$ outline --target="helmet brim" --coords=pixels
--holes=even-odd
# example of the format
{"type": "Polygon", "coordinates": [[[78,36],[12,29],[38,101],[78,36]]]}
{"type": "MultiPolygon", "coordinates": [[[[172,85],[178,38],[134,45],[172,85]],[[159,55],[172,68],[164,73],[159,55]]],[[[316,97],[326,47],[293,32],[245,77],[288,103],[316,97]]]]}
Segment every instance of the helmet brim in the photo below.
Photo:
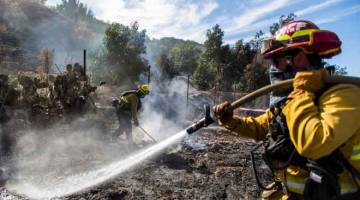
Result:
{"type": "Polygon", "coordinates": [[[274,39],[271,41],[265,41],[264,46],[268,45],[267,49],[262,50],[262,54],[265,59],[270,59],[275,57],[292,49],[298,48],[302,50],[306,53],[311,54],[315,53],[316,54],[323,58],[330,58],[340,53],[341,53],[341,42],[337,35],[333,32],[324,30],[317,30],[312,32],[306,37],[296,38],[292,38],[288,40],[278,41],[274,39]]]}

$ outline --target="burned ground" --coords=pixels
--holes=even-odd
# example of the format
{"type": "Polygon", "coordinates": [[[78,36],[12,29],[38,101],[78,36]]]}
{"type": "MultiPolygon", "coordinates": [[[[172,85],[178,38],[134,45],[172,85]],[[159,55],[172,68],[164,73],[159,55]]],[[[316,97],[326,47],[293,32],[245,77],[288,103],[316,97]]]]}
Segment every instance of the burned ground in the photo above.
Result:
{"type": "MultiPolygon", "coordinates": [[[[241,138],[219,127],[213,126],[202,130],[185,138],[179,143],[170,147],[155,157],[137,166],[100,185],[89,188],[70,196],[54,198],[60,200],[74,200],[81,199],[85,200],[116,199],[256,199],[260,197],[261,190],[257,187],[251,167],[250,151],[257,145],[252,141],[241,138]]],[[[72,145],[66,145],[66,149],[59,148],[58,153],[64,150],[72,155],[76,152],[82,152],[92,145],[97,146],[79,157],[66,159],[72,163],[81,162],[94,163],[100,166],[111,162],[111,158],[116,160],[122,152],[121,144],[109,145],[105,142],[84,144],[83,148],[74,146],[77,143],[72,141],[79,138],[70,136],[83,127],[78,124],[74,127],[67,127],[59,133],[53,133],[55,140],[57,134],[69,136],[72,145]],[[111,152],[111,155],[105,155],[104,152],[111,152]],[[88,160],[84,158],[95,158],[95,160],[88,160]],[[104,159],[106,163],[97,163],[104,159]],[[91,153],[90,157],[84,156],[91,153]],[[75,149],[74,153],[70,152],[75,149]]],[[[114,88],[101,87],[97,92],[96,104],[99,108],[95,122],[104,119],[107,123],[102,126],[97,123],[97,129],[112,129],[117,126],[112,124],[115,118],[110,113],[114,115],[114,111],[108,108],[113,94],[117,94],[114,88]]],[[[201,103],[193,106],[201,116],[202,104],[209,103],[208,95],[203,94],[199,96],[197,90],[189,99],[201,103]]],[[[0,199],[22,200],[29,198],[17,196],[5,187],[0,189],[0,199]]],[[[45,168],[49,165],[44,164],[44,169],[25,170],[26,174],[35,172],[40,175],[47,175],[39,172],[52,170],[45,168]]],[[[93,139],[102,141],[95,133],[93,139]]],[[[263,179],[271,179],[262,172],[263,179]]],[[[80,167],[73,166],[69,173],[80,167]]],[[[84,126],[90,126],[93,122],[87,122],[84,126]]],[[[49,137],[49,133],[43,131],[43,135],[49,137]]],[[[183,122],[190,125],[193,120],[183,122]]],[[[69,163],[59,163],[66,167],[69,163]]],[[[156,132],[151,133],[160,138],[156,132]]],[[[59,176],[65,172],[60,170],[59,176]]],[[[85,122],[80,119],[81,124],[85,122]]],[[[53,167],[57,169],[62,167],[53,167]]],[[[50,149],[54,146],[50,145],[50,149]]],[[[51,166],[55,163],[51,162],[51,166]]],[[[49,141],[52,141],[50,136],[49,141]]]]}
{"type": "Polygon", "coordinates": [[[109,182],[81,193],[64,198],[70,200],[85,198],[83,199],[254,199],[259,198],[260,192],[256,184],[251,168],[251,163],[249,153],[255,144],[250,141],[242,139],[230,134],[225,134],[217,129],[208,129],[190,139],[185,139],[180,146],[168,149],[167,153],[160,155],[134,170],[124,174],[109,182]]]}
{"type": "MultiPolygon", "coordinates": [[[[255,199],[259,198],[261,191],[256,185],[251,168],[251,163],[249,153],[251,149],[256,145],[253,142],[239,138],[231,134],[225,134],[226,131],[216,128],[210,128],[183,140],[178,146],[174,146],[168,149],[163,153],[132,170],[122,174],[114,179],[96,187],[90,188],[82,192],[66,197],[56,198],[63,200],[92,199],[90,200],[105,199],[113,200],[118,199],[255,199]]],[[[0,197],[6,198],[10,193],[3,187],[0,197]]],[[[25,199],[27,198],[9,198],[7,199],[25,199]]]]}

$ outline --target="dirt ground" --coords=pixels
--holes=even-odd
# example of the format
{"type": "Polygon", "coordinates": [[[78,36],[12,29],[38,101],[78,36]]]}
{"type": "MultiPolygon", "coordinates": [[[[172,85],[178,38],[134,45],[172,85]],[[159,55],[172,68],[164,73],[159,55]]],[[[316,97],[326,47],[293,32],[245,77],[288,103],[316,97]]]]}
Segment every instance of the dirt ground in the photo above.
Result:
{"type": "Polygon", "coordinates": [[[85,199],[116,199],[107,194],[115,194],[124,199],[259,199],[261,192],[257,186],[251,168],[250,151],[256,145],[253,142],[239,138],[233,135],[214,129],[207,129],[206,131],[196,134],[189,140],[185,140],[178,151],[165,153],[150,161],[147,165],[120,177],[114,181],[82,194],[72,196],[66,199],[77,199],[80,197],[85,197],[85,199]]]}
{"type": "Polygon", "coordinates": [[[255,199],[259,198],[260,191],[256,185],[250,166],[249,150],[254,147],[254,143],[238,138],[233,135],[225,134],[221,131],[208,130],[199,134],[193,136],[191,145],[186,139],[178,149],[169,149],[167,153],[160,155],[148,162],[144,165],[107,183],[79,194],[73,195],[62,199],[74,200],[77,199],[107,199],[111,200],[120,199],[255,199]]]}
{"type": "MultiPolygon", "coordinates": [[[[54,200],[98,200],[141,199],[260,199],[261,192],[256,183],[251,166],[250,151],[256,146],[255,142],[241,138],[219,127],[211,127],[199,131],[191,136],[186,137],[182,142],[177,145],[168,148],[161,154],[147,161],[138,167],[120,175],[114,179],[108,181],[98,186],[87,189],[71,196],[54,198],[54,200]]],[[[4,187],[0,188],[0,200],[27,200],[28,198],[19,196],[10,192],[4,187]]],[[[268,183],[270,176],[264,172],[263,164],[257,163],[261,175],[261,179],[268,183]]],[[[100,95],[104,96],[107,92],[105,90],[100,95]]],[[[99,102],[105,105],[110,104],[107,102],[99,102]]],[[[244,115],[249,115],[249,113],[238,113],[244,115]]],[[[257,115],[258,113],[250,113],[250,115],[257,115]]],[[[100,99],[111,99],[109,97],[100,99]]]]}
{"type": "MultiPolygon", "coordinates": [[[[257,199],[261,196],[261,191],[256,184],[251,167],[250,154],[250,150],[255,146],[254,142],[242,139],[231,134],[226,134],[224,130],[216,128],[209,128],[186,139],[180,144],[166,150],[166,152],[148,161],[144,164],[101,185],[67,197],[55,198],[58,200],[93,200],[144,199],[257,199]]],[[[1,188],[0,193],[0,199],[26,199],[12,194],[4,188],[1,188]]],[[[266,175],[262,174],[263,179],[270,179],[266,175]]]]}

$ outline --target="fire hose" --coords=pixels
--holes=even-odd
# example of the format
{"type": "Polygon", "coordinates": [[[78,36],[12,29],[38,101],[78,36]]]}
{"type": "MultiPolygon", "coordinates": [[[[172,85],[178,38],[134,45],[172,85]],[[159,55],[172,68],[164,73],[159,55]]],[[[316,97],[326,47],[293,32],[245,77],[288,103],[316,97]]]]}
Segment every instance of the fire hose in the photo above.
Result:
{"type": "MultiPolygon", "coordinates": [[[[269,93],[273,91],[285,89],[292,87],[293,83],[293,79],[289,79],[289,80],[282,81],[274,84],[263,87],[253,92],[246,95],[235,101],[231,103],[231,105],[230,109],[234,110],[242,105],[251,101],[259,97],[269,93]]],[[[186,130],[188,134],[191,134],[195,132],[204,127],[206,127],[215,122],[215,120],[211,114],[211,110],[209,105],[205,105],[205,117],[196,122],[187,128],[186,130]]],[[[360,78],[358,77],[344,76],[329,76],[331,77],[326,77],[324,81],[327,84],[351,84],[356,85],[360,87],[360,78]]]]}
{"type": "Polygon", "coordinates": [[[151,141],[152,139],[154,143],[158,143],[157,142],[145,129],[140,126],[137,126],[137,128],[138,128],[150,138],[151,138],[151,141]]]}

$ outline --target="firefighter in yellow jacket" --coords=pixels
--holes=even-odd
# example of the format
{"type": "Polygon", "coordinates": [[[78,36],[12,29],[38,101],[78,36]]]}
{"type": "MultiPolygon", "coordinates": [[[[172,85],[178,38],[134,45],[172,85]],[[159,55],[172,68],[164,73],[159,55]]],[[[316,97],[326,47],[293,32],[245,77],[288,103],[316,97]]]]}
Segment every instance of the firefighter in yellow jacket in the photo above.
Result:
{"type": "Polygon", "coordinates": [[[347,84],[327,85],[323,82],[325,76],[330,74],[322,67],[322,59],[331,57],[341,52],[341,42],[335,33],[319,29],[316,25],[308,21],[293,21],[281,27],[277,32],[274,37],[263,42],[262,55],[267,59],[271,60],[273,64],[270,70],[270,79],[272,83],[294,77],[293,90],[271,93],[270,108],[264,114],[255,118],[250,117],[244,118],[237,116],[229,109],[230,103],[225,102],[213,108],[220,124],[244,137],[252,138],[258,141],[264,141],[265,149],[264,155],[265,161],[274,171],[275,178],[274,183],[263,192],[263,199],[329,199],[333,198],[346,199],[360,199],[359,185],[360,181],[359,173],[360,167],[360,103],[360,88],[354,85],[347,84]]]}
{"type": "Polygon", "coordinates": [[[144,85],[139,85],[137,90],[132,90],[123,92],[119,98],[113,101],[113,106],[115,107],[119,122],[119,128],[113,136],[115,139],[121,135],[125,132],[127,139],[130,144],[133,144],[132,129],[132,122],[134,126],[139,126],[138,116],[137,113],[141,109],[142,105],[141,99],[150,93],[149,85],[143,84],[144,85]]]}

